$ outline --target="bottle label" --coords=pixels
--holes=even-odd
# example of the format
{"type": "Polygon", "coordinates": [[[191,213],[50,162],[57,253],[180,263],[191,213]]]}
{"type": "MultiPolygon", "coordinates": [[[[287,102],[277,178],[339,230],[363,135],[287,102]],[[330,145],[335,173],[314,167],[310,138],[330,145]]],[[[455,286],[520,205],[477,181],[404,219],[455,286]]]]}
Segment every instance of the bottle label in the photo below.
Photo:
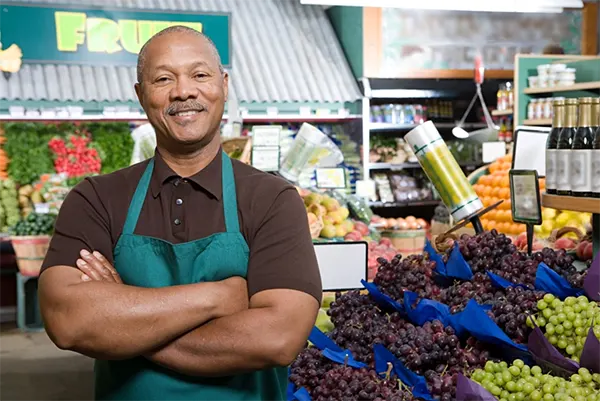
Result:
{"type": "Polygon", "coordinates": [[[546,171],[545,180],[547,189],[556,190],[557,186],[556,185],[556,154],[557,150],[553,149],[546,150],[545,167],[546,171]]]}
{"type": "Polygon", "coordinates": [[[600,193],[600,149],[595,149],[591,151],[592,153],[592,166],[591,170],[592,182],[592,193],[600,193]]]}
{"type": "Polygon", "coordinates": [[[570,181],[571,179],[570,174],[570,157],[571,149],[563,149],[561,150],[556,150],[556,189],[559,191],[571,191],[571,186],[570,181]]]}
{"type": "Polygon", "coordinates": [[[592,192],[592,149],[576,149],[576,150],[572,150],[569,158],[570,162],[571,184],[571,190],[574,192],[592,192]]]}

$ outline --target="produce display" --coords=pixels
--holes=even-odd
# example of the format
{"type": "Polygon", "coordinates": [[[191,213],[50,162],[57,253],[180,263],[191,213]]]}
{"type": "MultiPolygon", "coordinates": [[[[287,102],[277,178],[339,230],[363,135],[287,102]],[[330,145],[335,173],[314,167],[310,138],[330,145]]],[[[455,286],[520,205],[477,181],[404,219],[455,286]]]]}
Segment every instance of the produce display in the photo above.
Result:
{"type": "Polygon", "coordinates": [[[9,227],[12,226],[18,222],[20,218],[17,189],[15,183],[10,179],[2,179],[0,182],[0,232],[5,233],[7,232],[9,227]]]}
{"type": "Polygon", "coordinates": [[[304,201],[313,238],[321,237],[330,239],[338,237],[343,238],[347,234],[354,229],[354,223],[348,219],[349,215],[348,208],[341,206],[338,200],[325,194],[321,194],[297,188],[304,201]]]}
{"type": "Polygon", "coordinates": [[[2,145],[5,143],[6,139],[4,135],[4,130],[2,125],[0,123],[0,179],[4,179],[8,178],[7,168],[8,168],[9,161],[6,153],[2,145]]]}
{"type": "Polygon", "coordinates": [[[597,389],[600,387],[600,374],[596,373],[592,374],[587,368],[580,368],[577,374],[574,374],[568,379],[548,373],[544,374],[542,368],[536,365],[530,367],[521,360],[516,358],[510,366],[504,361],[500,362],[487,361],[484,369],[477,369],[472,376],[473,380],[479,383],[492,394],[502,400],[521,400],[542,401],[580,400],[595,401],[599,399],[600,393],[597,389]]]}
{"type": "Polygon", "coordinates": [[[28,236],[51,235],[54,230],[54,226],[56,219],[56,215],[52,214],[39,214],[34,212],[29,214],[26,218],[19,221],[12,227],[9,229],[9,233],[13,236],[28,236]]]}
{"type": "MultiPolygon", "coordinates": [[[[584,367],[569,377],[559,377],[545,365],[526,365],[522,360],[506,357],[501,350],[476,334],[459,334],[447,319],[437,319],[435,314],[419,322],[423,315],[407,313],[412,308],[418,308],[422,302],[436,301],[449,307],[449,314],[458,316],[470,300],[487,307],[485,312],[503,333],[516,344],[528,345],[528,336],[536,325],[563,356],[578,362],[591,326],[596,339],[600,339],[600,306],[586,296],[568,296],[562,300],[552,293],[535,289],[536,270],[542,262],[577,288],[581,288],[587,271],[579,272],[573,266],[574,257],[562,249],[543,248],[529,256],[516,248],[510,237],[494,230],[473,236],[465,234],[454,240],[457,250],[474,274],[470,280],[442,281],[435,261],[424,254],[378,258],[377,272],[372,285],[391,300],[383,303],[381,296],[375,297],[372,289],[335,294],[335,299],[328,298],[327,307],[320,315],[320,326],[337,347],[351,353],[353,360],[366,364],[363,368],[355,368],[342,361],[335,362],[313,344],[305,349],[291,367],[290,380],[296,388],[303,387],[313,400],[415,400],[424,398],[414,394],[406,376],[394,377],[391,367],[386,371],[376,365],[376,346],[383,346],[407,369],[423,378],[432,400],[468,400],[457,391],[460,375],[468,376],[501,401],[532,400],[600,400],[600,372],[591,372],[584,367]],[[486,272],[493,273],[519,286],[498,287],[486,272]],[[390,308],[389,302],[395,302],[402,309],[390,308]]],[[[452,257],[452,246],[441,254],[441,260],[447,265],[452,257]]]]}
{"type": "Polygon", "coordinates": [[[397,218],[383,218],[377,215],[374,215],[371,220],[372,224],[376,227],[380,229],[401,230],[414,230],[429,229],[429,223],[425,220],[421,218],[417,218],[411,215],[404,218],[401,217],[397,218]]]}

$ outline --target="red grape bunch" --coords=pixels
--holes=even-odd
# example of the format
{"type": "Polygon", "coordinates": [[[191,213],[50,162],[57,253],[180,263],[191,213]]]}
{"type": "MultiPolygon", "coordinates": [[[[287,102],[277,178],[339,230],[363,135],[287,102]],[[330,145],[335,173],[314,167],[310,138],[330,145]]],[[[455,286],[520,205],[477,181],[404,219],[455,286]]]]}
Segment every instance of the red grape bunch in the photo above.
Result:
{"type": "Polygon", "coordinates": [[[504,291],[493,286],[491,281],[486,274],[478,272],[474,274],[472,281],[468,281],[456,284],[441,291],[440,301],[450,307],[450,312],[454,314],[461,311],[471,299],[475,299],[478,304],[482,305],[489,304],[493,304],[495,299],[504,295],[504,291]]]}
{"type": "Polygon", "coordinates": [[[514,341],[521,344],[526,343],[528,336],[530,330],[526,324],[528,316],[533,315],[537,313],[537,301],[543,298],[544,293],[540,291],[527,290],[521,287],[508,287],[506,290],[506,296],[498,298],[490,313],[491,317],[504,332],[514,341]]]}
{"type": "MultiPolygon", "coordinates": [[[[503,234],[499,234],[495,229],[472,236],[464,233],[457,241],[461,254],[471,267],[473,273],[489,271],[499,269],[502,256],[516,252],[517,248],[512,243],[511,239],[503,234]]],[[[453,248],[449,248],[443,258],[445,263],[447,262],[453,248]]]]}
{"type": "Polygon", "coordinates": [[[380,266],[376,275],[373,281],[379,288],[382,292],[399,301],[403,300],[403,295],[405,290],[411,291],[417,293],[419,297],[424,298],[436,299],[441,291],[439,287],[435,285],[432,278],[434,273],[435,266],[435,262],[426,258],[422,255],[411,255],[406,258],[398,255],[389,262],[382,258],[378,259],[380,266]]]}

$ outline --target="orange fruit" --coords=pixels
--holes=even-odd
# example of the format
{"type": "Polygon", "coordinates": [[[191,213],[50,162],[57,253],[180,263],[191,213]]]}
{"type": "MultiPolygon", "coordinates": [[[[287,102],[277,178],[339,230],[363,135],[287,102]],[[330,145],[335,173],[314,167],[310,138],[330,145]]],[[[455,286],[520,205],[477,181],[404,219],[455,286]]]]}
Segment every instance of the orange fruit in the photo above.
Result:
{"type": "Polygon", "coordinates": [[[482,196],[480,199],[483,205],[485,206],[489,206],[490,203],[489,202],[490,198],[487,196],[482,196]]]}
{"type": "Polygon", "coordinates": [[[496,187],[491,187],[493,188],[491,192],[491,196],[496,197],[500,197],[499,194],[499,193],[501,189],[502,188],[496,187]]]}
{"type": "Polygon", "coordinates": [[[545,178],[540,178],[539,181],[539,185],[540,189],[545,189],[545,178]]]}
{"type": "Polygon", "coordinates": [[[497,187],[499,187],[501,183],[502,177],[502,176],[497,175],[499,176],[494,176],[492,180],[492,186],[497,187]]]}
{"type": "Polygon", "coordinates": [[[483,228],[489,231],[490,231],[495,228],[497,229],[497,223],[495,221],[491,220],[490,220],[488,221],[487,222],[487,227],[485,227],[483,228]]]}
{"type": "Polygon", "coordinates": [[[499,198],[504,199],[509,199],[510,195],[510,191],[509,188],[500,188],[499,193],[499,198]]]}
{"type": "Polygon", "coordinates": [[[511,169],[511,164],[510,162],[506,162],[502,164],[502,170],[503,170],[507,171],[511,169]]]}
{"type": "Polygon", "coordinates": [[[508,176],[504,176],[501,181],[500,186],[504,188],[509,188],[510,186],[510,180],[508,176]]]}
{"type": "Polygon", "coordinates": [[[489,197],[491,195],[492,191],[492,187],[487,185],[483,187],[482,194],[489,197]]]}
{"type": "Polygon", "coordinates": [[[485,217],[490,220],[496,220],[497,212],[496,210],[491,210],[485,214],[485,217]]]}

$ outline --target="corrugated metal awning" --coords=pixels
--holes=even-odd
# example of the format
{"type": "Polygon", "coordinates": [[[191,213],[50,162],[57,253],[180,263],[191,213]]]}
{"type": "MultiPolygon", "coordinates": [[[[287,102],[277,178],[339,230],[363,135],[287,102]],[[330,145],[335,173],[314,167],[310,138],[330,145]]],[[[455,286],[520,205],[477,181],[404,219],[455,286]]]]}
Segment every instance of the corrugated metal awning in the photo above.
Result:
{"type": "MultiPolygon", "coordinates": [[[[232,64],[230,81],[238,101],[249,103],[254,102],[268,103],[281,102],[354,102],[360,98],[361,94],[333,29],[322,7],[302,5],[296,0],[57,0],[18,1],[57,5],[75,5],[79,7],[120,7],[132,9],[232,12],[232,64]]],[[[7,79],[0,74],[0,99],[12,101],[19,100],[50,101],[137,102],[133,86],[136,81],[135,67],[59,65],[51,64],[24,64],[19,72],[7,79]]]]}

